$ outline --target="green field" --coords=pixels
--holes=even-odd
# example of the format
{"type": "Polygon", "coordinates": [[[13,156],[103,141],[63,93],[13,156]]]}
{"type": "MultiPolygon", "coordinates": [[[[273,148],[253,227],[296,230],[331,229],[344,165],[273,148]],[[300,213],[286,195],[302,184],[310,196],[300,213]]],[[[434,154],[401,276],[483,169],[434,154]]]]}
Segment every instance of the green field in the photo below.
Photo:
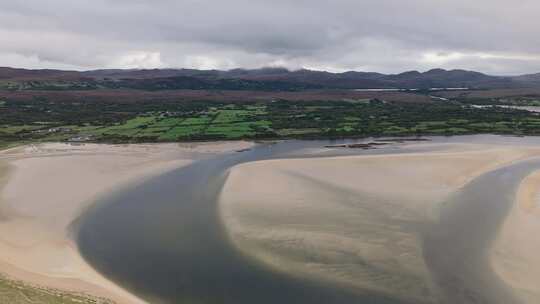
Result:
{"type": "Polygon", "coordinates": [[[453,135],[483,133],[526,135],[540,135],[540,118],[538,114],[514,109],[493,107],[477,108],[454,102],[443,103],[401,104],[372,100],[364,102],[311,101],[303,102],[282,101],[247,103],[190,102],[167,104],[96,104],[89,110],[81,112],[79,104],[73,106],[33,101],[27,104],[3,102],[0,113],[7,113],[0,117],[0,148],[17,143],[55,141],[79,141],[122,143],[137,142],[164,142],[210,140],[301,138],[333,138],[379,136],[453,135]]]}

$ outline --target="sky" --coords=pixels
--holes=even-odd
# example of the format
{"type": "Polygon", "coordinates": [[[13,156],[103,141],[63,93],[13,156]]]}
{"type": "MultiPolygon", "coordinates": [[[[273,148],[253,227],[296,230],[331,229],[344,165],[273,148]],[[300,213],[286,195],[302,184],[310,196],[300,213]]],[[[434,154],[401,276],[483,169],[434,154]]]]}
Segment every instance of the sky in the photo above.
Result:
{"type": "Polygon", "coordinates": [[[540,41],[538,37],[540,1],[535,0],[265,0],[26,0],[22,1],[0,1],[0,66],[86,70],[101,68],[177,68],[222,69],[271,67],[302,68],[339,72],[348,70],[396,73],[412,70],[424,71],[434,68],[474,70],[495,75],[513,75],[540,72],[540,41]]]}

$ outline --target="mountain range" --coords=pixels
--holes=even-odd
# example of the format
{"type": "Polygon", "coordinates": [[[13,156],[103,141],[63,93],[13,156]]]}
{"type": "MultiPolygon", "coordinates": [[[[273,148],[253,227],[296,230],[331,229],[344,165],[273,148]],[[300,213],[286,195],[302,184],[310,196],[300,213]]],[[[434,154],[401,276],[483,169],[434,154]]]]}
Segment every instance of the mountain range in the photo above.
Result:
{"type": "Polygon", "coordinates": [[[17,90],[82,90],[106,88],[111,89],[170,90],[182,89],[203,90],[233,90],[294,91],[316,89],[418,89],[441,88],[493,89],[506,88],[540,88],[540,73],[517,76],[493,76],[473,71],[434,69],[425,72],[411,71],[398,74],[388,74],[352,71],[339,73],[302,69],[293,71],[282,68],[238,69],[224,71],[218,70],[172,69],[107,69],[86,71],[42,70],[35,70],[0,67],[0,89],[17,90]]]}

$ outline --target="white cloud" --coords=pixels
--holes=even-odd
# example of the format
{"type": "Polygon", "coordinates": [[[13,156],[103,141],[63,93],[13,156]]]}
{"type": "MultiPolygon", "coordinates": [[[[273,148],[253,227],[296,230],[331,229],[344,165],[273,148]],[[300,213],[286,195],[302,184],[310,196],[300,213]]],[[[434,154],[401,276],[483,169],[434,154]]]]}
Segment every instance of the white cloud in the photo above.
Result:
{"type": "Polygon", "coordinates": [[[0,66],[4,66],[24,68],[33,69],[52,69],[75,70],[82,70],[83,67],[52,61],[44,60],[40,58],[36,55],[28,55],[28,56],[15,53],[0,52],[0,66]]]}
{"type": "Polygon", "coordinates": [[[236,64],[231,60],[224,58],[213,57],[209,56],[197,55],[187,55],[184,61],[187,68],[202,69],[228,69],[235,68],[236,64]]]}
{"type": "Polygon", "coordinates": [[[465,54],[456,52],[449,53],[439,52],[429,52],[424,54],[423,53],[422,61],[423,61],[428,64],[442,65],[450,62],[462,59],[466,56],[465,54]]]}
{"type": "Polygon", "coordinates": [[[254,67],[283,65],[291,68],[310,67],[329,69],[337,71],[350,69],[395,72],[414,69],[424,70],[437,67],[474,69],[502,74],[540,72],[540,40],[535,39],[540,22],[536,15],[540,8],[540,1],[524,0],[513,3],[503,0],[440,0],[436,1],[414,0],[334,0],[272,0],[91,0],[49,0],[46,5],[40,0],[0,1],[0,62],[9,62],[13,53],[20,57],[10,65],[21,64],[43,67],[52,65],[85,68],[118,67],[178,67],[215,68],[254,67]]]}
{"type": "Polygon", "coordinates": [[[110,67],[125,68],[134,69],[132,68],[143,69],[161,68],[165,66],[161,60],[161,54],[158,52],[133,51],[122,55],[116,60],[112,63],[108,65],[110,67]]]}

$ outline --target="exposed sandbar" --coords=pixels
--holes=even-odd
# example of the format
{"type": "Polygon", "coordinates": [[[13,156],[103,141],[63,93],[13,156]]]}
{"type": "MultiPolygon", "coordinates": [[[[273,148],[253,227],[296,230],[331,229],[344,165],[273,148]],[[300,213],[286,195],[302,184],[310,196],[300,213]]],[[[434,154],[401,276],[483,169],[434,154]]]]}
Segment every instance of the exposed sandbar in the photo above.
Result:
{"type": "Polygon", "coordinates": [[[538,283],[540,279],[540,240],[537,236],[540,231],[540,171],[537,171],[525,178],[519,188],[515,203],[500,232],[498,238],[495,243],[491,262],[495,271],[499,276],[507,285],[511,286],[524,303],[528,303],[533,304],[540,303],[540,287],[538,283]]]}
{"type": "Polygon", "coordinates": [[[308,276],[355,289],[371,290],[419,303],[437,303],[440,295],[424,262],[421,241],[422,231],[437,219],[439,208],[448,196],[476,177],[506,164],[540,154],[538,148],[483,145],[452,144],[446,147],[448,151],[404,154],[260,161],[237,166],[232,169],[221,196],[220,205],[224,223],[232,240],[241,251],[280,271],[300,276],[308,276]]]}

